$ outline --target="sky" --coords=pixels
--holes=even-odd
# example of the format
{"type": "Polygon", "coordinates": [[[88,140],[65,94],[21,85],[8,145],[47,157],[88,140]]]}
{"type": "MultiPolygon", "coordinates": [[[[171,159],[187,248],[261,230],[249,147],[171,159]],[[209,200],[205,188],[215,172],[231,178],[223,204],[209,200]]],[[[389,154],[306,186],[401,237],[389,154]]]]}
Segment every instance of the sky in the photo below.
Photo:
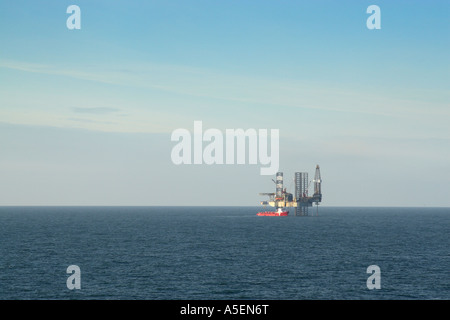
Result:
{"type": "Polygon", "coordinates": [[[317,164],[321,167],[323,206],[450,206],[450,1],[310,1],[240,0],[108,1],[100,0],[22,1],[0,1],[0,205],[204,205],[257,206],[264,199],[259,192],[274,192],[273,176],[260,175],[261,164],[174,165],[171,158],[173,131],[181,127],[193,132],[194,121],[202,121],[204,129],[279,129],[279,170],[285,173],[285,186],[292,192],[294,172],[308,172],[311,181],[317,164]],[[66,23],[71,14],[65,11],[73,3],[81,9],[81,29],[68,30],[66,23]],[[372,15],[365,10],[375,3],[381,11],[381,29],[368,29],[365,22],[372,15]]]}

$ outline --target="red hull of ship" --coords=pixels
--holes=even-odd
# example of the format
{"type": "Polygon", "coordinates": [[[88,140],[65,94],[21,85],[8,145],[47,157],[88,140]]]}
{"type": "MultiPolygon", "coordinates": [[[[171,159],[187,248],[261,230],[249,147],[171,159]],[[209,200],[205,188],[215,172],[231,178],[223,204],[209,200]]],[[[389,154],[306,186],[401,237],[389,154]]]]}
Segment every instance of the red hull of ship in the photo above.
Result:
{"type": "Polygon", "coordinates": [[[267,211],[269,212],[261,212],[257,213],[257,216],[286,216],[290,213],[288,211],[278,212],[271,212],[267,211]]]}

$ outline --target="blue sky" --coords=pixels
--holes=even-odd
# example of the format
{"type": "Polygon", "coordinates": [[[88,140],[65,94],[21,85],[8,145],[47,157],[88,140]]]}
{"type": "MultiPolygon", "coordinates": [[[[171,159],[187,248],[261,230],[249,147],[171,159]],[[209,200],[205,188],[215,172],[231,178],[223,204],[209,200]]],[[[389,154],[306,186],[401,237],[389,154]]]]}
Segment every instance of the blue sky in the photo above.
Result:
{"type": "Polygon", "coordinates": [[[84,205],[259,205],[258,193],[272,191],[271,177],[259,176],[259,168],[254,166],[174,166],[170,160],[170,133],[177,128],[192,129],[194,120],[202,120],[206,128],[280,128],[280,170],[290,177],[296,171],[309,171],[312,178],[315,165],[320,163],[324,182],[324,205],[449,206],[450,165],[450,89],[450,2],[444,1],[208,1],[1,1],[0,6],[0,144],[0,177],[1,205],[55,204],[84,205]],[[71,3],[81,7],[81,30],[68,30],[66,9],[71,3]],[[381,10],[381,30],[367,30],[367,6],[377,4],[381,10]]]}

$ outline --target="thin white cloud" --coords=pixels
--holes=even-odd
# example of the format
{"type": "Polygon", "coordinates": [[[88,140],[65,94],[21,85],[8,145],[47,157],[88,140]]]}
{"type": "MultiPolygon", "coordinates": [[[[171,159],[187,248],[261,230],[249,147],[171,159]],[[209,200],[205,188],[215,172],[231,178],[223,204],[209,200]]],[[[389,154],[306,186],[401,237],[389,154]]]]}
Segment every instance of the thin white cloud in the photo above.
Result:
{"type": "MultiPolygon", "coordinates": [[[[276,79],[266,79],[259,77],[218,73],[211,70],[181,66],[172,66],[168,65],[160,66],[148,64],[124,67],[117,69],[88,68],[91,70],[86,71],[55,66],[17,61],[5,60],[0,60],[0,68],[7,68],[27,72],[64,76],[84,80],[116,85],[132,86],[140,88],[148,88],[181,95],[243,103],[265,105],[277,107],[310,109],[317,110],[385,115],[392,114],[381,108],[366,108],[360,104],[354,106],[354,101],[362,98],[362,94],[341,88],[319,87],[319,85],[296,81],[287,81],[276,79]]],[[[374,97],[369,97],[365,100],[373,100],[374,97]]]]}
{"type": "Polygon", "coordinates": [[[76,107],[72,108],[72,110],[77,113],[82,113],[91,114],[102,115],[109,114],[113,113],[120,112],[120,109],[115,108],[103,107],[88,107],[90,108],[84,107],[76,107]]]}
{"type": "MultiPolygon", "coordinates": [[[[20,71],[69,77],[78,79],[139,89],[143,96],[133,99],[125,110],[134,114],[120,129],[137,127],[144,128],[150,121],[162,123],[167,120],[173,124],[173,116],[180,118],[190,119],[193,112],[200,113],[206,104],[209,108],[203,113],[205,117],[213,117],[216,109],[227,107],[232,115],[236,111],[256,114],[255,118],[266,118],[282,112],[285,118],[284,122],[289,122],[291,117],[302,115],[306,112],[315,112],[329,123],[336,113],[341,113],[345,119],[344,125],[348,126],[359,117],[376,116],[400,119],[404,123],[420,122],[423,126],[433,128],[443,128],[443,119],[450,117],[450,109],[445,99],[446,93],[434,92],[432,103],[428,102],[431,98],[428,91],[422,94],[416,90],[411,98],[408,92],[373,90],[356,88],[338,84],[323,84],[297,80],[284,80],[220,72],[205,69],[182,66],[142,64],[132,63],[118,67],[89,66],[84,69],[74,69],[63,67],[9,60],[0,60],[0,68],[7,68],[20,71]],[[150,90],[169,94],[172,99],[161,108],[161,100],[144,100],[148,98],[153,99],[150,90]],[[199,101],[204,105],[199,107],[199,101]]],[[[117,115],[115,106],[89,107],[85,105],[96,104],[96,101],[85,101],[84,105],[71,109],[76,113],[117,115]]],[[[309,122],[308,118],[303,118],[303,122],[309,122]]],[[[354,125],[361,126],[361,122],[354,125]]]]}

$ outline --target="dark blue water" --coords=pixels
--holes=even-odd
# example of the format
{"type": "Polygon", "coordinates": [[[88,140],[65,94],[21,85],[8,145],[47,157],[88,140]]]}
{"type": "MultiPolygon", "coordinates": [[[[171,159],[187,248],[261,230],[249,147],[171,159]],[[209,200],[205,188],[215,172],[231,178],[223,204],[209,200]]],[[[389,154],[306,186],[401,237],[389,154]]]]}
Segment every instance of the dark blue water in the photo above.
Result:
{"type": "Polygon", "coordinates": [[[316,299],[450,299],[450,264],[450,208],[350,208],[320,207],[319,216],[299,217],[256,217],[257,208],[243,207],[0,207],[0,299],[246,299],[270,299],[283,300],[316,299]],[[81,289],[69,290],[65,282],[69,276],[66,272],[68,265],[79,265],[81,272],[81,289]],[[379,265],[381,272],[381,289],[368,290],[366,268],[371,265],[379,265]]]}

